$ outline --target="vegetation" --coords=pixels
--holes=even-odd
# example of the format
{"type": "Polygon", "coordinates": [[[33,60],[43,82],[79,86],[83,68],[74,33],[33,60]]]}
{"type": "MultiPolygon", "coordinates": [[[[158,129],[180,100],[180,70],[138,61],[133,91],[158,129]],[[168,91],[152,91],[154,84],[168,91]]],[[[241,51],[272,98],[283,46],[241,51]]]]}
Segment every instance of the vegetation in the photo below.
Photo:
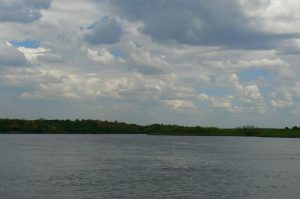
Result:
{"type": "Polygon", "coordinates": [[[245,136],[268,137],[300,137],[300,127],[295,126],[291,128],[287,127],[280,129],[272,129],[258,128],[251,126],[240,127],[231,129],[222,129],[211,127],[203,127],[197,126],[193,127],[189,127],[174,125],[155,124],[144,126],[133,124],[129,124],[117,121],[113,122],[96,120],[43,120],[45,119],[33,120],[7,119],[0,119],[0,133],[5,134],[21,133],[24,134],[141,134],[164,135],[179,135],[186,136],[184,135],[199,136],[245,136]]]}

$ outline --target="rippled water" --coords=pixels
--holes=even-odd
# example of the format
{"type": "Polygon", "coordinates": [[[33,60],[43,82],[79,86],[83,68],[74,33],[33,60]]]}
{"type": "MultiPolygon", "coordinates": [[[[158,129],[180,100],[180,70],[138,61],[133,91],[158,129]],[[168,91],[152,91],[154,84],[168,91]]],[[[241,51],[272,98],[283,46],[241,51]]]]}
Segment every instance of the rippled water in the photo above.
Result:
{"type": "Polygon", "coordinates": [[[178,137],[135,135],[0,135],[0,199],[57,199],[140,198],[292,198],[300,198],[300,139],[217,137],[178,137]]]}

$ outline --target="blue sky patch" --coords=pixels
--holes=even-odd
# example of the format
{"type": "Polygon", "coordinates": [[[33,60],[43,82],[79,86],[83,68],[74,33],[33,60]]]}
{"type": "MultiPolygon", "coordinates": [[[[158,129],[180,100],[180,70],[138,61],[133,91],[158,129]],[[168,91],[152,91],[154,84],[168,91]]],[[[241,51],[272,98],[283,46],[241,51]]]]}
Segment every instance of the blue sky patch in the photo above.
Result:
{"type": "Polygon", "coordinates": [[[250,70],[243,71],[238,74],[239,78],[243,81],[249,81],[256,80],[258,78],[271,79],[271,75],[269,71],[265,69],[248,69],[250,70]]]}
{"type": "Polygon", "coordinates": [[[40,42],[33,40],[17,41],[13,41],[15,40],[9,42],[16,47],[20,47],[33,48],[39,48],[41,46],[40,43],[40,42]]]}
{"type": "Polygon", "coordinates": [[[263,86],[265,87],[260,87],[260,91],[263,93],[268,94],[272,94],[270,93],[274,92],[274,88],[270,86],[263,86]]]}
{"type": "Polygon", "coordinates": [[[127,53],[120,49],[114,49],[111,51],[111,55],[112,53],[115,57],[119,57],[123,58],[127,57],[127,53]]]}

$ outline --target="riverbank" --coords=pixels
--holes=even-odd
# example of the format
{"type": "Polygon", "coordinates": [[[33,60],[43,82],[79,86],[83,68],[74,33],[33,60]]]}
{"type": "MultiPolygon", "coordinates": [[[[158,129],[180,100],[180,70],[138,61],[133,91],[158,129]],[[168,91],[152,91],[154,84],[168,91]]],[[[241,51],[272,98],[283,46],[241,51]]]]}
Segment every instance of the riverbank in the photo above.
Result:
{"type": "Polygon", "coordinates": [[[143,126],[135,124],[128,124],[123,122],[113,121],[115,122],[96,120],[43,120],[45,119],[33,120],[7,119],[0,119],[0,133],[3,134],[76,134],[141,134],[158,135],[181,136],[243,136],[266,137],[277,137],[300,138],[300,128],[297,127],[280,129],[270,128],[258,128],[250,126],[228,129],[224,129],[212,127],[205,127],[197,126],[191,127],[175,125],[154,124],[143,126]]]}

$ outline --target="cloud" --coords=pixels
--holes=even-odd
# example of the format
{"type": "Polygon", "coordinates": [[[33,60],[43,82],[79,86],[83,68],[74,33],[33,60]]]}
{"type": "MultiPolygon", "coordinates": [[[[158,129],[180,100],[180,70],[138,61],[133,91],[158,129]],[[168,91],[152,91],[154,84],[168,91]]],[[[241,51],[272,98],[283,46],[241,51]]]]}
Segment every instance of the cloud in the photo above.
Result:
{"type": "Polygon", "coordinates": [[[236,74],[225,74],[227,75],[222,75],[217,78],[217,84],[221,86],[229,86],[229,87],[234,89],[238,94],[243,107],[252,109],[252,108],[261,110],[259,111],[264,113],[265,109],[265,101],[257,85],[256,84],[244,85],[241,84],[239,78],[236,74]]]}
{"type": "Polygon", "coordinates": [[[297,40],[289,40],[281,42],[281,43],[276,49],[278,54],[283,55],[299,55],[300,53],[300,41],[299,39],[297,40]]]}
{"type": "Polygon", "coordinates": [[[23,53],[20,52],[13,46],[8,42],[5,42],[0,40],[0,66],[19,66],[28,64],[25,57],[23,53]]]}
{"type": "Polygon", "coordinates": [[[36,59],[38,62],[51,63],[60,63],[64,62],[64,59],[63,61],[62,56],[55,54],[51,54],[47,53],[45,54],[38,54],[36,58],[36,59]]]}
{"type": "Polygon", "coordinates": [[[7,22],[26,23],[30,23],[39,19],[42,17],[41,10],[44,9],[48,9],[52,0],[25,0],[27,1],[19,0],[1,0],[0,3],[0,22],[7,22]]]}
{"type": "Polygon", "coordinates": [[[85,39],[89,44],[93,45],[108,44],[112,44],[117,43],[119,42],[122,35],[122,28],[115,18],[105,17],[100,21],[95,23],[90,27],[86,30],[90,31],[86,34],[85,39]]]}
{"type": "Polygon", "coordinates": [[[92,50],[94,49],[87,48],[82,50],[86,51],[88,57],[95,62],[108,65],[111,64],[116,63],[118,61],[114,55],[109,52],[106,48],[101,48],[97,50],[92,50]]]}
{"type": "Polygon", "coordinates": [[[18,87],[27,87],[34,88],[37,86],[48,84],[55,84],[62,83],[65,78],[66,80],[67,76],[68,75],[58,70],[52,69],[53,70],[48,70],[44,68],[36,67],[18,67],[16,68],[12,67],[5,70],[2,70],[2,72],[0,75],[0,80],[3,84],[3,82],[8,85],[12,85],[18,87]]]}
{"type": "MultiPolygon", "coordinates": [[[[163,99],[162,92],[179,93],[177,90],[169,90],[178,82],[171,80],[175,78],[169,75],[153,76],[147,76],[145,77],[139,74],[118,74],[117,76],[98,73],[91,74],[79,72],[70,72],[58,69],[39,67],[29,68],[14,68],[3,71],[0,77],[0,80],[9,85],[30,87],[33,93],[25,92],[27,94],[21,96],[29,98],[29,96],[37,96],[45,98],[54,98],[58,97],[63,98],[74,98],[74,96],[79,96],[76,98],[86,99],[86,100],[102,98],[117,99],[132,101],[154,101],[163,99]]],[[[167,95],[171,96],[172,94],[167,95]]]]}
{"type": "Polygon", "coordinates": [[[214,108],[221,108],[225,109],[230,112],[234,112],[238,111],[238,109],[237,107],[233,107],[232,102],[233,96],[230,96],[226,98],[218,98],[210,96],[205,93],[200,93],[198,97],[201,101],[209,102],[214,108]]]}
{"type": "Polygon", "coordinates": [[[21,47],[17,47],[18,51],[22,52],[28,61],[32,62],[37,60],[37,58],[50,51],[49,49],[41,48],[43,47],[35,48],[31,48],[21,47]]]}
{"type": "Polygon", "coordinates": [[[273,108],[280,109],[290,107],[292,107],[293,103],[293,99],[288,93],[286,96],[286,94],[281,97],[283,98],[275,99],[271,100],[271,104],[273,108]]]}
{"type": "Polygon", "coordinates": [[[263,68],[271,70],[277,70],[280,68],[288,68],[289,64],[283,60],[279,58],[272,58],[270,59],[266,58],[262,58],[264,59],[259,59],[243,60],[241,59],[237,61],[233,60],[211,61],[205,61],[202,63],[206,66],[211,67],[218,70],[240,70],[255,69],[259,68],[261,69],[263,68]]]}
{"type": "Polygon", "coordinates": [[[35,99],[44,99],[44,96],[36,94],[32,94],[27,92],[23,92],[19,97],[22,99],[30,100],[35,99]]]}
{"type": "MultiPolygon", "coordinates": [[[[16,45],[16,47],[15,48],[25,56],[27,62],[32,64],[49,63],[58,63],[63,61],[61,56],[54,53],[49,49],[43,47],[39,45],[38,46],[32,45],[34,46],[28,45],[30,46],[22,45],[16,45]]],[[[16,44],[14,43],[12,44],[9,42],[6,43],[10,46],[12,46],[16,44]]]]}
{"type": "Polygon", "coordinates": [[[129,66],[133,68],[135,70],[143,74],[147,74],[152,75],[166,73],[170,68],[170,64],[161,57],[155,56],[150,53],[150,52],[143,49],[138,49],[130,54],[128,60],[129,58],[129,66]]]}
{"type": "Polygon", "coordinates": [[[165,100],[164,103],[166,105],[172,109],[177,110],[195,110],[196,108],[196,107],[192,101],[185,100],[181,100],[177,99],[178,100],[165,100]]]}
{"type": "MultiPolygon", "coordinates": [[[[109,1],[111,8],[115,13],[125,17],[130,20],[135,21],[142,21],[143,25],[140,29],[144,33],[150,36],[156,41],[161,42],[176,42],[181,44],[196,45],[218,45],[246,49],[267,49],[272,48],[280,41],[284,39],[299,36],[298,34],[284,33],[275,33],[263,31],[256,25],[260,18],[247,15],[246,10],[251,8],[254,4],[242,4],[246,1],[230,0],[224,1],[214,0],[209,2],[196,0],[185,1],[177,0],[155,0],[151,1],[143,0],[130,0],[126,1],[118,0],[109,1]]],[[[266,8],[265,4],[269,5],[270,1],[258,5],[266,8]]]]}
{"type": "MultiPolygon", "coordinates": [[[[75,118],[79,115],[83,117],[125,120],[125,121],[147,123],[154,121],[159,122],[234,127],[248,122],[263,126],[280,126],[294,122],[296,117],[286,115],[292,110],[297,109],[300,97],[299,64],[299,35],[300,16],[298,10],[299,2],[295,0],[187,0],[93,0],[89,1],[75,0],[29,1],[13,0],[0,1],[0,16],[1,41],[11,41],[15,46],[7,46],[4,42],[0,43],[0,80],[2,96],[0,106],[5,107],[3,96],[11,103],[16,117],[36,116],[40,118],[44,115],[56,118],[62,115],[75,118]],[[33,15],[27,15],[30,9],[33,15]]],[[[12,108],[8,108],[7,112],[13,114],[12,108]]]]}
{"type": "Polygon", "coordinates": [[[281,33],[297,33],[299,38],[299,31],[300,15],[297,8],[300,6],[300,2],[296,0],[254,0],[256,1],[249,0],[245,0],[242,5],[247,8],[245,11],[249,17],[255,17],[259,19],[255,21],[254,25],[258,26],[261,30],[266,32],[281,33]]]}

